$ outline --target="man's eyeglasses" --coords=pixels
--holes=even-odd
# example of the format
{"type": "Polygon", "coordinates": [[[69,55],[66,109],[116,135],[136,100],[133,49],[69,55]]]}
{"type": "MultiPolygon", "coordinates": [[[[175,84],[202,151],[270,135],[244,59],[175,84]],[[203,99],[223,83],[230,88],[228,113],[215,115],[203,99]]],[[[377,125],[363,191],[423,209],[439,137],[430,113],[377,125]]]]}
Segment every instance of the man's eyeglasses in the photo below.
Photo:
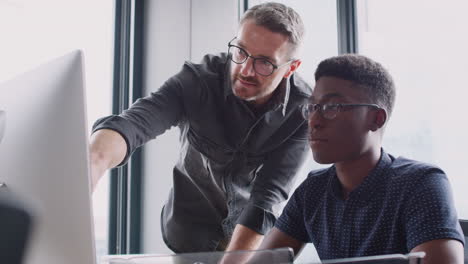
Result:
{"type": "Polygon", "coordinates": [[[265,58],[259,57],[254,57],[249,54],[242,48],[238,46],[231,44],[236,38],[236,37],[228,43],[228,54],[230,58],[234,63],[238,64],[242,64],[247,61],[248,57],[253,59],[253,68],[256,73],[263,76],[268,76],[272,74],[275,70],[288,64],[294,60],[291,60],[285,63],[280,65],[276,65],[265,58]]]}
{"type": "Polygon", "coordinates": [[[317,104],[309,104],[302,105],[302,109],[301,109],[304,119],[308,120],[312,114],[312,113],[317,111],[322,117],[328,120],[332,120],[333,119],[337,116],[340,111],[344,111],[355,107],[371,107],[379,109],[381,109],[380,105],[372,104],[317,104]]]}

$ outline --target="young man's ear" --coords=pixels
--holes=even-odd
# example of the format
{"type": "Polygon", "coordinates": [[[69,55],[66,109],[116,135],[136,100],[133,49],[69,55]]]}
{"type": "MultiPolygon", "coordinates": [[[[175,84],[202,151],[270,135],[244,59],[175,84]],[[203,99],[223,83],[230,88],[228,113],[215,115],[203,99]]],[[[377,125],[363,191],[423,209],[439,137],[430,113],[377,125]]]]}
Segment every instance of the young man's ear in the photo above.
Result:
{"type": "Polygon", "coordinates": [[[285,73],[284,78],[287,78],[291,76],[297,69],[301,65],[302,61],[298,59],[293,61],[292,61],[289,66],[289,70],[285,73]]]}
{"type": "Polygon", "coordinates": [[[373,121],[371,125],[371,131],[376,131],[380,128],[381,128],[385,125],[387,118],[387,113],[385,109],[379,109],[375,112],[377,113],[374,115],[373,121]]]}

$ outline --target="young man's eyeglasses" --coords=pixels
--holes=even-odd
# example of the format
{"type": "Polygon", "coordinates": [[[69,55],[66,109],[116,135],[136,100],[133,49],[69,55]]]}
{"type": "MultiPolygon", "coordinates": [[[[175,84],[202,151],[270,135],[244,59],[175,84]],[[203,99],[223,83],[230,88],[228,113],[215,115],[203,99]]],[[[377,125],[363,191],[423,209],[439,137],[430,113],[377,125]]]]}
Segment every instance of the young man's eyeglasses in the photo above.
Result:
{"type": "Polygon", "coordinates": [[[316,111],[324,118],[328,120],[332,120],[333,119],[337,116],[340,111],[344,111],[355,107],[371,107],[379,109],[381,109],[380,105],[372,104],[317,104],[313,104],[309,103],[302,106],[302,109],[301,109],[304,119],[308,120],[312,114],[312,113],[316,111]]]}
{"type": "Polygon", "coordinates": [[[253,59],[253,68],[256,73],[263,76],[268,76],[272,74],[275,70],[288,64],[294,60],[290,60],[285,63],[280,65],[276,65],[265,58],[259,57],[254,57],[249,54],[242,48],[238,46],[231,44],[237,37],[231,40],[228,44],[228,54],[230,58],[234,63],[238,64],[242,64],[247,61],[248,57],[253,59]]]}

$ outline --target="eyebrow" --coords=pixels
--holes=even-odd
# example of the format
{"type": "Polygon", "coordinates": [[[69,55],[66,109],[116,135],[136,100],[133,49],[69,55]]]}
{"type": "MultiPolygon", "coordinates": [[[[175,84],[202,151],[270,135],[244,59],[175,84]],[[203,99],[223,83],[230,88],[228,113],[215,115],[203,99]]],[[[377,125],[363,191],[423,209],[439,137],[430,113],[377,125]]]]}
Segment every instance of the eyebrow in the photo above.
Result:
{"type": "MultiPolygon", "coordinates": [[[[331,93],[324,95],[321,99],[320,101],[331,100],[329,99],[336,98],[345,98],[342,94],[338,93],[331,93]]],[[[313,96],[312,95],[309,99],[309,102],[314,103],[316,98],[313,96]]]]}
{"type": "MultiPolygon", "coordinates": [[[[263,58],[268,60],[269,61],[275,63],[273,64],[277,64],[277,61],[274,59],[268,56],[264,55],[260,55],[262,54],[254,56],[252,57],[259,58],[263,58]]],[[[246,48],[240,41],[240,39],[235,39],[237,40],[236,44],[240,47],[245,50],[246,48]]],[[[249,55],[251,55],[250,53],[249,55]]]]}

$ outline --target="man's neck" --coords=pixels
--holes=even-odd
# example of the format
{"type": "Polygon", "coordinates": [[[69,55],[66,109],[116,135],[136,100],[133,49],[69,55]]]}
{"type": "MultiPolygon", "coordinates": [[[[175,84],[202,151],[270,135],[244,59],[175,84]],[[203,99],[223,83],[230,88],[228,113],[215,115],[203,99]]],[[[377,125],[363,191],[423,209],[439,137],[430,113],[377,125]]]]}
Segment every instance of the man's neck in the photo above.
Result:
{"type": "Polygon", "coordinates": [[[274,92],[272,94],[266,95],[260,98],[255,99],[255,100],[250,101],[246,102],[253,108],[259,109],[265,106],[273,96],[274,92]]]}
{"type": "Polygon", "coordinates": [[[279,101],[283,99],[280,97],[284,97],[284,95],[281,91],[280,87],[276,88],[271,94],[265,96],[252,101],[247,101],[247,104],[252,111],[256,116],[260,116],[262,115],[271,108],[274,104],[279,102],[279,101]]]}
{"type": "Polygon", "coordinates": [[[284,99],[286,91],[287,80],[289,79],[283,79],[278,85],[275,90],[271,93],[262,97],[258,98],[253,101],[249,102],[253,107],[260,108],[264,107],[266,105],[273,103],[281,103],[284,99]]]}
{"type": "Polygon", "coordinates": [[[380,147],[378,148],[373,148],[369,151],[360,156],[359,158],[351,161],[340,162],[335,164],[337,176],[342,186],[342,190],[343,198],[346,200],[351,192],[360,185],[375,167],[380,159],[381,153],[380,147]]]}

